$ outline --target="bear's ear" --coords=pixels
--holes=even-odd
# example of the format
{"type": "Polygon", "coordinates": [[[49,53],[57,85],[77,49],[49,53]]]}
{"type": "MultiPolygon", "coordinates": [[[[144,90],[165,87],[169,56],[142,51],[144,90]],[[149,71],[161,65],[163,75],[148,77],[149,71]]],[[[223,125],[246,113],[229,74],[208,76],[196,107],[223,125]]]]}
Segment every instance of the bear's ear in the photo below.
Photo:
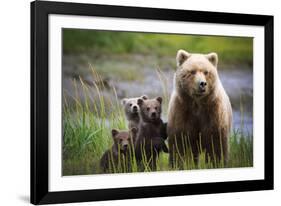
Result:
{"type": "Polygon", "coordinates": [[[145,100],[149,99],[148,98],[148,96],[146,95],[142,95],[141,98],[145,100]]]}
{"type": "Polygon", "coordinates": [[[140,98],[137,100],[137,104],[140,106],[143,104],[144,100],[140,98]]]}
{"type": "Polygon", "coordinates": [[[209,61],[216,67],[217,67],[218,61],[218,57],[216,53],[213,52],[206,55],[206,56],[209,61]]]}
{"type": "Polygon", "coordinates": [[[131,127],[131,132],[135,134],[138,132],[138,128],[134,127],[132,129],[131,127]]]}
{"type": "Polygon", "coordinates": [[[192,55],[190,54],[184,50],[180,49],[181,50],[178,50],[176,58],[177,66],[181,66],[184,62],[185,61],[192,55]]]}
{"type": "Polygon", "coordinates": [[[127,103],[127,98],[125,98],[121,100],[121,104],[124,105],[127,103]]]}
{"type": "Polygon", "coordinates": [[[157,97],[156,99],[161,105],[162,103],[162,97],[157,97]]]}
{"type": "Polygon", "coordinates": [[[112,134],[113,139],[115,136],[116,138],[116,135],[120,132],[118,130],[114,129],[113,128],[111,132],[112,134]]]}

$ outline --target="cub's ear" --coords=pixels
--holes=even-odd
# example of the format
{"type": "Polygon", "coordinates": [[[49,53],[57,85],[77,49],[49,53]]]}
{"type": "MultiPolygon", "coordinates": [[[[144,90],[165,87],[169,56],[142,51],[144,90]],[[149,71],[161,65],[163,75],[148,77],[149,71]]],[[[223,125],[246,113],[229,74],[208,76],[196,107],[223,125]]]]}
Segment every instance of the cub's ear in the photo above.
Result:
{"type": "Polygon", "coordinates": [[[178,50],[176,57],[177,66],[181,66],[184,62],[185,61],[192,55],[190,54],[184,50],[180,49],[181,50],[178,50]]]}
{"type": "Polygon", "coordinates": [[[137,100],[137,104],[140,106],[143,104],[144,100],[140,98],[137,100]]]}
{"type": "Polygon", "coordinates": [[[131,132],[135,134],[138,132],[138,128],[134,127],[132,129],[131,127],[131,132]]]}
{"type": "Polygon", "coordinates": [[[146,95],[142,95],[141,98],[145,100],[149,99],[148,98],[148,96],[146,95]]]}
{"type": "Polygon", "coordinates": [[[121,104],[124,105],[126,104],[128,99],[127,98],[123,98],[121,101],[121,104]]]}
{"type": "Polygon", "coordinates": [[[213,52],[206,55],[206,56],[209,61],[216,67],[217,67],[218,61],[218,55],[215,53],[213,52]]]}
{"type": "Polygon", "coordinates": [[[157,97],[156,99],[161,105],[162,103],[162,97],[157,97]]]}
{"type": "Polygon", "coordinates": [[[113,139],[115,136],[116,138],[116,135],[120,132],[118,130],[114,129],[113,128],[111,132],[112,134],[113,139]]]}

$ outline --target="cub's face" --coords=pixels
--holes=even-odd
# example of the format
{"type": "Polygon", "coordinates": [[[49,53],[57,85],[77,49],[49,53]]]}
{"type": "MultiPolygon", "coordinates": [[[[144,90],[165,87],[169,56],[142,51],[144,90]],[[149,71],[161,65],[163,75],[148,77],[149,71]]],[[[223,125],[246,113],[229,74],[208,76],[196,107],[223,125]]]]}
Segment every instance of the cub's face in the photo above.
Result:
{"type": "Polygon", "coordinates": [[[125,152],[126,152],[130,144],[132,144],[132,136],[137,133],[137,128],[133,127],[130,131],[119,131],[116,129],[112,129],[112,137],[114,141],[114,145],[121,149],[119,150],[124,153],[125,152]]]}
{"type": "Polygon", "coordinates": [[[178,68],[175,75],[175,82],[178,89],[183,93],[187,94],[191,97],[196,98],[201,98],[209,94],[212,92],[217,82],[216,83],[218,76],[217,71],[217,67],[218,59],[216,53],[211,53],[207,55],[199,54],[191,54],[183,50],[179,50],[177,56],[177,64],[178,68]]]}
{"type": "Polygon", "coordinates": [[[162,98],[160,97],[158,97],[154,99],[149,99],[145,100],[141,99],[138,99],[138,102],[137,102],[140,108],[140,113],[143,120],[144,121],[151,122],[158,121],[161,117],[161,110],[162,98]]]}
{"type": "Polygon", "coordinates": [[[128,118],[129,117],[138,116],[139,112],[139,105],[137,104],[137,100],[140,98],[146,100],[148,96],[144,95],[143,96],[135,98],[126,98],[122,99],[122,103],[124,107],[125,112],[128,118]]]}

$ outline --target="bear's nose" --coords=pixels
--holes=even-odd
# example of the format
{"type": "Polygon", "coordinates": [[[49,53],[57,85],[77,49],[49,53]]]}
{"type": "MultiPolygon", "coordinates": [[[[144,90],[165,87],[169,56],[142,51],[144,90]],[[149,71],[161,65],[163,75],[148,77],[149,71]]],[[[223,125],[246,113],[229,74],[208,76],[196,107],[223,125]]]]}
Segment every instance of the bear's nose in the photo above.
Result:
{"type": "Polygon", "coordinates": [[[152,112],[151,115],[152,117],[156,117],[156,112],[152,112]]]}
{"type": "Polygon", "coordinates": [[[133,106],[133,110],[136,111],[137,110],[137,106],[133,106]]]}
{"type": "Polygon", "coordinates": [[[206,87],[207,83],[204,81],[200,81],[200,84],[199,82],[200,89],[204,89],[206,87]]]}

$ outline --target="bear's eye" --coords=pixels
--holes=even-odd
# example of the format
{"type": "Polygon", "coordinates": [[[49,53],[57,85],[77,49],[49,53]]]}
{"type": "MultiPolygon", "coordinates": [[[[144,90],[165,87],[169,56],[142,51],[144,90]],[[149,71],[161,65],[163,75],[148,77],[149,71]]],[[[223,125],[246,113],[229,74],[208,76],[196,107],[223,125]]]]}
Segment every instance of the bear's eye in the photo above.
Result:
{"type": "Polygon", "coordinates": [[[204,75],[208,75],[208,71],[204,71],[204,75]]]}
{"type": "Polygon", "coordinates": [[[130,102],[129,106],[131,107],[132,105],[130,102]]]}
{"type": "Polygon", "coordinates": [[[181,77],[185,78],[186,76],[186,74],[185,74],[181,77]]]}
{"type": "Polygon", "coordinates": [[[155,107],[155,110],[157,110],[157,107],[155,107]]]}
{"type": "Polygon", "coordinates": [[[147,107],[147,111],[151,110],[149,109],[151,108],[147,107]]]}
{"type": "Polygon", "coordinates": [[[197,71],[193,70],[191,72],[192,75],[196,74],[196,72],[197,71]]]}

